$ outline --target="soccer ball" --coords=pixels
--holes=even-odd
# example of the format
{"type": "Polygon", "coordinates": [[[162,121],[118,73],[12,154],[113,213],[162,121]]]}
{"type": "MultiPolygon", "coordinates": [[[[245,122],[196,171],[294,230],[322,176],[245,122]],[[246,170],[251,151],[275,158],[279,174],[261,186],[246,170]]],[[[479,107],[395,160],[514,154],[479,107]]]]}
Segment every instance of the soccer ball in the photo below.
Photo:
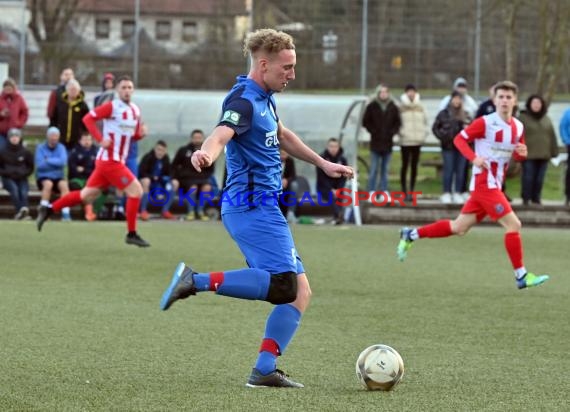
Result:
{"type": "Polygon", "coordinates": [[[389,346],[381,344],[377,344],[369,347],[360,353],[356,363],[356,375],[361,384],[368,390],[379,390],[388,391],[398,384],[402,378],[404,373],[404,364],[402,358],[398,352],[389,346]]]}

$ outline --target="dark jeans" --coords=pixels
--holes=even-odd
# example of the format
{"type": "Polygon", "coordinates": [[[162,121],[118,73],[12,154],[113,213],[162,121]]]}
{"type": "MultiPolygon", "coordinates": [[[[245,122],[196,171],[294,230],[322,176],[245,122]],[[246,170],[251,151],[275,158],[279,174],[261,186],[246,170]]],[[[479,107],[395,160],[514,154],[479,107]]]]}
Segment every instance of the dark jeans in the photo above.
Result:
{"type": "Polygon", "coordinates": [[[455,193],[462,193],[465,187],[465,167],[467,160],[457,149],[453,148],[454,149],[442,149],[443,165],[443,193],[452,193],[452,183],[454,183],[455,193]]]}
{"type": "Polygon", "coordinates": [[[420,150],[421,146],[401,146],[402,160],[402,165],[400,173],[400,178],[402,191],[406,193],[408,192],[407,179],[407,171],[409,165],[411,167],[410,186],[409,185],[410,192],[414,191],[417,177],[417,169],[420,157],[420,150]]]}
{"type": "Polygon", "coordinates": [[[388,175],[389,165],[391,158],[392,152],[386,152],[381,154],[373,151],[370,152],[371,157],[371,161],[369,177],[368,182],[368,191],[370,192],[378,190],[377,181],[378,173],[380,170],[380,182],[379,191],[388,191],[388,175]]]}
{"type": "Polygon", "coordinates": [[[8,142],[8,140],[6,136],[0,133],[0,152],[7,146],[8,142]]]}
{"type": "Polygon", "coordinates": [[[28,199],[29,185],[27,179],[18,179],[16,180],[8,178],[2,177],[2,182],[4,189],[8,191],[10,195],[11,200],[17,211],[18,211],[23,207],[28,207],[28,199]]]}
{"type": "Polygon", "coordinates": [[[522,164],[522,180],[521,195],[524,202],[532,201],[534,203],[540,203],[541,197],[541,193],[548,164],[548,160],[529,159],[531,160],[525,160],[522,164]]]}

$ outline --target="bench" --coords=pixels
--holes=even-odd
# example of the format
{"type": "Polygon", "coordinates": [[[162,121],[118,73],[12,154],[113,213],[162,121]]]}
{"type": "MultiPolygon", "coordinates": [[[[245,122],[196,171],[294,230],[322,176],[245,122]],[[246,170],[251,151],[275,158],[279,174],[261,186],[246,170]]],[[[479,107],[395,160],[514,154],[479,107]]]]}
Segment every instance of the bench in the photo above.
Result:
{"type": "Polygon", "coordinates": [[[435,170],[436,178],[440,178],[442,177],[443,167],[443,163],[442,159],[430,159],[428,160],[422,161],[420,162],[420,166],[425,167],[433,167],[435,170]]]}

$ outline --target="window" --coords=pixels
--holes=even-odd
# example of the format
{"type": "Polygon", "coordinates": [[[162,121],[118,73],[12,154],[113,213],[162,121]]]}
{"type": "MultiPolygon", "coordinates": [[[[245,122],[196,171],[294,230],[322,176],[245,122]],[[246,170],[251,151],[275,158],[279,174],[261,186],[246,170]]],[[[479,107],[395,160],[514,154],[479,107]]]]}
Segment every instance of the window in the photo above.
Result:
{"type": "Polygon", "coordinates": [[[183,23],[182,40],[185,42],[189,42],[189,43],[198,41],[197,40],[197,25],[195,22],[187,21],[183,23]]]}
{"type": "Polygon", "coordinates": [[[98,39],[108,39],[110,36],[110,20],[108,19],[96,19],[95,22],[95,37],[98,39]]]}
{"type": "Polygon", "coordinates": [[[133,20],[123,20],[122,22],[121,31],[121,35],[122,39],[127,39],[133,36],[135,32],[135,21],[133,20]]]}
{"type": "Polygon", "coordinates": [[[156,39],[159,40],[170,40],[171,36],[171,22],[169,21],[157,21],[156,24],[156,39]]]}

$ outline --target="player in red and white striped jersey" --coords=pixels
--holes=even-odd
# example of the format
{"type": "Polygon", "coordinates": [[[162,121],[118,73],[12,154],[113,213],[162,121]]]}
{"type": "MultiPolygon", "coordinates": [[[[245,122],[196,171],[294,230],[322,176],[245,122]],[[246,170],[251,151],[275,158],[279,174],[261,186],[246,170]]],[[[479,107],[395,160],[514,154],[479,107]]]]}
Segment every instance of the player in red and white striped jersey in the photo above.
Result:
{"type": "Polygon", "coordinates": [[[518,87],[510,81],[501,81],[494,86],[494,102],[497,108],[496,112],[476,119],[455,137],[454,143],[457,148],[473,165],[470,186],[471,195],[455,220],[441,220],[416,229],[403,228],[397,250],[399,259],[403,261],[415,240],[422,238],[435,238],[466,234],[471,227],[488,215],[492,220],[497,221],[505,228],[504,244],[515,273],[516,282],[519,289],[540,285],[549,279],[548,275],[536,275],[527,271],[523,263],[523,251],[520,233],[521,223],[501,190],[510,159],[523,160],[527,155],[523,125],[519,120],[512,117],[513,109],[517,102],[518,87]],[[473,142],[475,151],[468,144],[473,142]]]}
{"type": "Polygon", "coordinates": [[[140,110],[131,100],[134,89],[132,80],[127,76],[122,76],[117,83],[117,91],[119,98],[104,104],[90,111],[82,120],[91,134],[99,143],[100,147],[96,160],[96,167],[81,191],[73,191],[54,202],[52,206],[40,208],[37,221],[39,231],[51,213],[60,212],[62,208],[82,203],[91,203],[100,195],[101,190],[109,186],[114,186],[125,192],[127,196],[126,213],[128,232],[126,239],[126,243],[144,247],[151,246],[136,233],[136,219],[143,191],[141,184],[125,165],[131,141],[142,139],[146,133],[146,127],[141,123],[140,110]],[[103,128],[101,134],[96,123],[99,119],[103,121],[103,128]]]}

